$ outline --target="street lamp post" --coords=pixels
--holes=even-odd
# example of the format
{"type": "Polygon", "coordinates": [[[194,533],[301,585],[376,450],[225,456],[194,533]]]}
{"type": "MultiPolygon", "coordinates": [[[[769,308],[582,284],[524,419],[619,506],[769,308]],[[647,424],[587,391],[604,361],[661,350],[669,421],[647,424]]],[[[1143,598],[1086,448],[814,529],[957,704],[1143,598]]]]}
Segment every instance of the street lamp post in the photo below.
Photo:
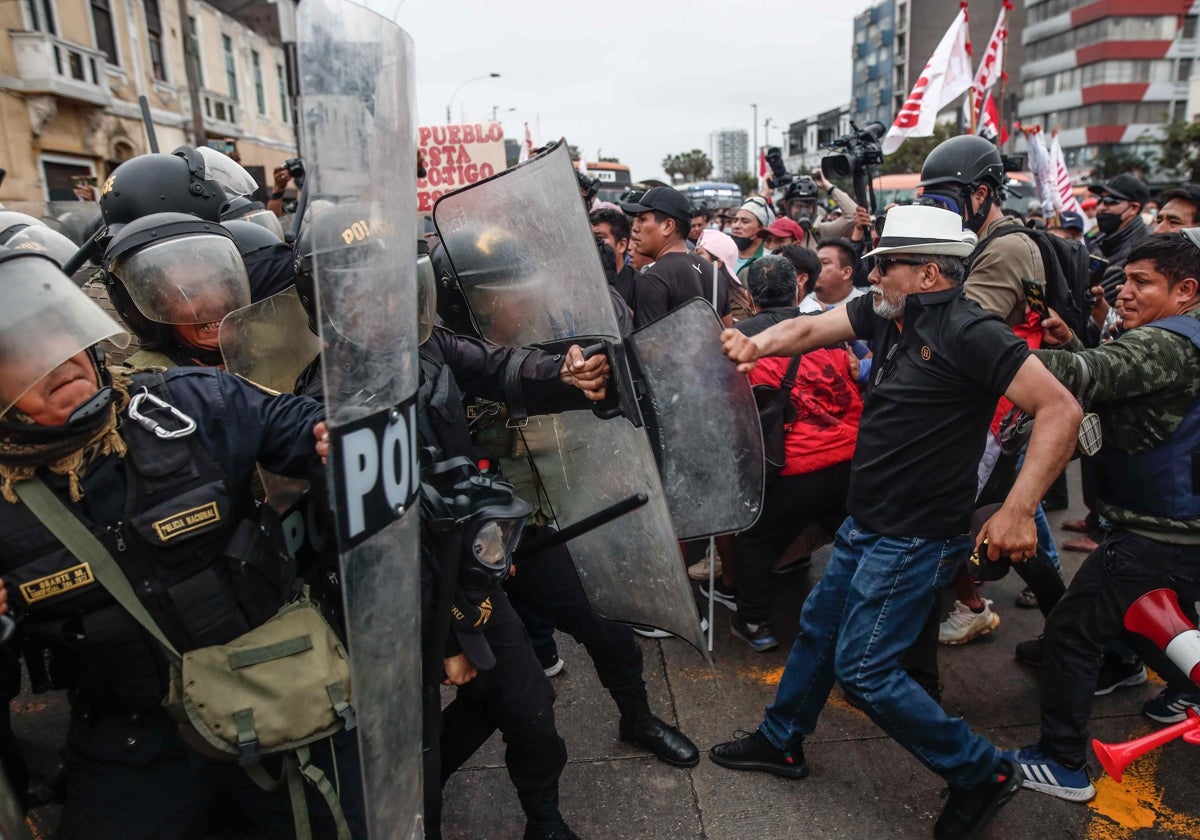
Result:
{"type": "Polygon", "coordinates": [[[511,107],[503,108],[497,105],[492,105],[492,112],[491,121],[494,122],[497,120],[497,115],[499,111],[512,112],[516,110],[515,106],[511,107]]]}
{"type": "Polygon", "coordinates": [[[757,104],[752,102],[753,116],[753,121],[752,119],[754,143],[752,151],[751,172],[756,178],[758,175],[758,164],[759,156],[757,130],[757,104]]]}
{"type": "Polygon", "coordinates": [[[452,122],[451,112],[453,100],[461,89],[472,82],[490,78],[499,78],[501,74],[494,72],[469,79],[458,86],[452,94],[446,106],[446,120],[448,124],[452,122]]]}

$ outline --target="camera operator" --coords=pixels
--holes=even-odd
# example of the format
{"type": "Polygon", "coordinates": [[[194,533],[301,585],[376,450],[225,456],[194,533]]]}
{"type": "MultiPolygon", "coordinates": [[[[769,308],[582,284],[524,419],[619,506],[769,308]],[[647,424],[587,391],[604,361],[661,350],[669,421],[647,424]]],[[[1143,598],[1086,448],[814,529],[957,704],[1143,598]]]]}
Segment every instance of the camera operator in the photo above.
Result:
{"type": "Polygon", "coordinates": [[[282,217],[285,213],[283,205],[284,194],[290,182],[295,181],[297,190],[303,188],[305,173],[303,162],[298,158],[291,158],[286,160],[273,170],[274,188],[265,207],[277,216],[282,217]]]}
{"type": "Polygon", "coordinates": [[[835,186],[818,170],[811,176],[790,174],[785,167],[780,149],[772,148],[767,151],[767,160],[773,176],[767,181],[770,187],[782,196],[777,203],[782,217],[786,217],[799,225],[805,234],[802,240],[797,237],[797,244],[815,250],[822,238],[842,238],[848,236],[853,228],[852,218],[857,207],[855,202],[847,193],[835,186]],[[835,220],[820,218],[818,207],[821,190],[825,190],[842,211],[842,217],[835,220]]]}

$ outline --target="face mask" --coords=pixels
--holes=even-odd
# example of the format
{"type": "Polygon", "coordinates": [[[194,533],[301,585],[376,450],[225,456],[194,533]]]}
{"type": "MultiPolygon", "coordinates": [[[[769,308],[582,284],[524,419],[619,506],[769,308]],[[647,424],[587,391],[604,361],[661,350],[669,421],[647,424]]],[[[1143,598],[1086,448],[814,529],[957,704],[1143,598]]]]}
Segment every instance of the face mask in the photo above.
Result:
{"type": "Polygon", "coordinates": [[[728,235],[732,235],[732,225],[727,225],[721,228],[721,230],[724,233],[728,235]]]}
{"type": "Polygon", "coordinates": [[[804,206],[793,207],[792,216],[792,220],[799,222],[813,219],[813,211],[811,208],[804,206]]]}
{"type": "Polygon", "coordinates": [[[1096,214],[1096,220],[1097,226],[1101,233],[1106,234],[1110,234],[1115,232],[1121,227],[1121,217],[1119,214],[1107,212],[1101,212],[1096,214]]]}
{"type": "Polygon", "coordinates": [[[754,240],[749,237],[731,235],[732,239],[740,252],[746,250],[754,240]]]}

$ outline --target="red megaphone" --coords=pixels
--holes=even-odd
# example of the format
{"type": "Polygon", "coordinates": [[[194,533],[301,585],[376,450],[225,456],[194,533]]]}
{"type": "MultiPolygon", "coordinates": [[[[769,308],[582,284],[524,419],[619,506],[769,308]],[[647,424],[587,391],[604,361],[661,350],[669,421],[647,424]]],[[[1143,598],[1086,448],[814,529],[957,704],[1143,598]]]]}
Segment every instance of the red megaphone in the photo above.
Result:
{"type": "Polygon", "coordinates": [[[1134,760],[1149,751],[1181,736],[1187,743],[1200,744],[1200,715],[1195,708],[1189,708],[1187,720],[1134,740],[1112,745],[1093,739],[1092,746],[1102,766],[1115,781],[1120,782],[1125,768],[1134,760]]]}
{"type": "Polygon", "coordinates": [[[1172,662],[1194,682],[1200,685],[1200,633],[1181,611],[1176,594],[1173,590],[1164,588],[1147,593],[1134,602],[1125,614],[1124,625],[1127,630],[1144,636],[1165,652],[1172,662]]]}

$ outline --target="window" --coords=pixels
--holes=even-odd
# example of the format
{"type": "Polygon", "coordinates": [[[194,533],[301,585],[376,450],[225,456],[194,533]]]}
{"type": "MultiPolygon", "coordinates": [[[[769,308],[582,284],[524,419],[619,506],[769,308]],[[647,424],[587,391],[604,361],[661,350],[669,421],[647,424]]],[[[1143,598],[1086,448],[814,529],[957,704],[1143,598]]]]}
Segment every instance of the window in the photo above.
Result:
{"type": "Polygon", "coordinates": [[[50,156],[42,155],[41,163],[46,199],[50,201],[78,201],[74,194],[72,178],[95,175],[94,167],[87,159],[58,156],[50,156]]]}
{"type": "Polygon", "coordinates": [[[148,47],[152,71],[155,79],[166,82],[166,74],[162,43],[162,25],[158,0],[143,0],[148,40],[148,47]]]}
{"type": "Polygon", "coordinates": [[[203,63],[200,52],[200,43],[196,18],[189,15],[187,18],[187,34],[189,42],[190,57],[194,64],[196,82],[198,86],[203,87],[204,85],[203,63]]]}
{"type": "Polygon", "coordinates": [[[1187,102],[1183,100],[1173,102],[1172,113],[1172,120],[1178,122],[1186,121],[1187,102]]]}
{"type": "Polygon", "coordinates": [[[251,56],[253,73],[257,106],[259,115],[266,115],[266,101],[260,55],[257,51],[251,50],[251,56]]]}
{"type": "Polygon", "coordinates": [[[287,79],[283,64],[276,64],[282,121],[287,124],[290,120],[290,98],[287,79]]]}
{"type": "Polygon", "coordinates": [[[236,100],[238,99],[236,67],[231,37],[223,34],[221,37],[224,56],[226,79],[229,98],[236,100]]]}
{"type": "Polygon", "coordinates": [[[25,0],[25,7],[31,29],[53,35],[57,34],[55,19],[51,0],[25,0]]]}
{"type": "Polygon", "coordinates": [[[92,19],[96,44],[96,48],[105,54],[107,62],[114,65],[118,63],[113,19],[109,0],[91,0],[92,19]]]}
{"type": "Polygon", "coordinates": [[[1182,30],[1182,38],[1190,40],[1196,37],[1198,15],[1185,15],[1182,30]]]}
{"type": "Polygon", "coordinates": [[[1181,58],[1178,63],[1176,81],[1185,82],[1191,78],[1193,66],[1193,58],[1181,58]]]}

